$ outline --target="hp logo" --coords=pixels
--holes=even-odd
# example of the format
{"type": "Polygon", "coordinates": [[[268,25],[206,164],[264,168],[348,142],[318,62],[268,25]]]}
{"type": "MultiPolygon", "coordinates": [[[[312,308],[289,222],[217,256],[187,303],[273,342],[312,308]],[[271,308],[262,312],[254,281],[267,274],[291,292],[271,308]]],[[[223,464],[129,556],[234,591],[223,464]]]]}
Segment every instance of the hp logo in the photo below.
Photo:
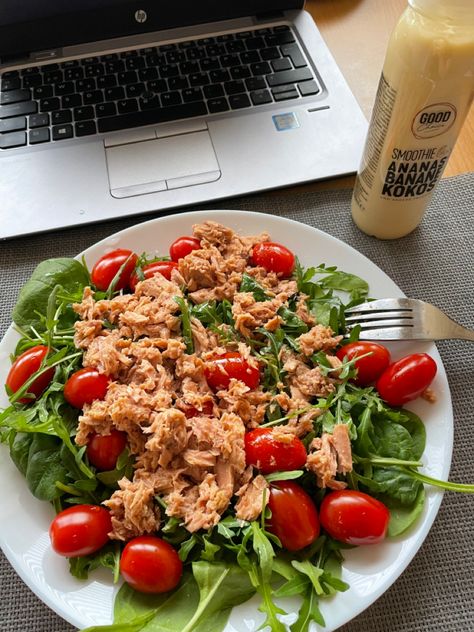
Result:
{"type": "Polygon", "coordinates": [[[146,11],[140,9],[135,12],[135,19],[139,24],[146,22],[147,18],[147,14],[146,11]]]}

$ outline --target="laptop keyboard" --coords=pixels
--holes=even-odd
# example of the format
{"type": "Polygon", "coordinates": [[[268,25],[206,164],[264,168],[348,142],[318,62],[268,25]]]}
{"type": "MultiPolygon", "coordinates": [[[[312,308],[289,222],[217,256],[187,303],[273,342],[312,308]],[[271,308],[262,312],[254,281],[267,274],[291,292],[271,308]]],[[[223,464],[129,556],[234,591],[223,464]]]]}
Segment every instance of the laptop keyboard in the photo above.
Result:
{"type": "Polygon", "coordinates": [[[275,27],[233,33],[153,47],[27,68],[2,74],[0,88],[0,146],[2,150],[127,129],[142,126],[277,103],[317,94],[320,88],[290,27],[281,25],[275,27]]]}

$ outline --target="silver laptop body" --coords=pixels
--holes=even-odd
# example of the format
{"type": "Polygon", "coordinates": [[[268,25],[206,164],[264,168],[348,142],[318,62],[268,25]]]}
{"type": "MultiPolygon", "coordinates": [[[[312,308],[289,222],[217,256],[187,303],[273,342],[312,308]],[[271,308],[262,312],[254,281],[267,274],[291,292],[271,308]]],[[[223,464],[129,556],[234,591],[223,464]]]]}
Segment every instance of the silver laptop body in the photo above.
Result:
{"type": "Polygon", "coordinates": [[[357,170],[368,123],[309,14],[303,10],[290,10],[266,17],[252,16],[69,46],[32,54],[20,63],[3,62],[0,73],[19,71],[32,65],[50,64],[139,48],[161,46],[230,33],[267,29],[289,25],[315,77],[319,89],[318,94],[244,108],[119,130],[0,150],[0,239],[171,208],[201,204],[208,201],[348,174],[357,170]]]}

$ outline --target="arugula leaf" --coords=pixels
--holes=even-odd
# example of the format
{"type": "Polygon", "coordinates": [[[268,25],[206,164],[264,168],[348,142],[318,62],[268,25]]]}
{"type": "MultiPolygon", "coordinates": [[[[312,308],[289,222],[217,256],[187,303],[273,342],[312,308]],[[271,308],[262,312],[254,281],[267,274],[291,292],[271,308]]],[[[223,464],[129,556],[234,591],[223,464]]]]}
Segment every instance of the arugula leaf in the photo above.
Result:
{"type": "Polygon", "coordinates": [[[253,293],[254,298],[256,302],[261,302],[269,300],[269,297],[266,292],[264,288],[251,276],[246,273],[245,272],[242,276],[241,286],[240,284],[239,292],[249,292],[253,293]]]}
{"type": "Polygon", "coordinates": [[[283,321],[281,326],[285,332],[292,336],[298,336],[308,331],[308,327],[300,317],[293,311],[286,307],[287,306],[282,305],[278,310],[277,314],[281,317],[283,321]]]}
{"type": "Polygon", "coordinates": [[[94,554],[86,556],[73,558],[69,558],[69,565],[71,574],[79,579],[87,579],[90,572],[100,567],[108,568],[112,570],[114,575],[114,582],[118,581],[120,574],[120,567],[119,569],[121,549],[119,543],[110,543],[94,554]]]}
{"type": "Polygon", "coordinates": [[[191,355],[194,351],[194,346],[191,325],[191,319],[189,306],[184,298],[176,296],[174,298],[175,302],[179,305],[181,312],[182,333],[184,341],[186,345],[186,352],[191,355]]]}
{"type": "Polygon", "coordinates": [[[314,621],[316,623],[324,627],[325,625],[325,621],[319,608],[318,597],[310,585],[303,594],[303,602],[298,613],[298,619],[290,628],[291,632],[308,632],[309,630],[310,623],[314,621]]]}
{"type": "Polygon", "coordinates": [[[20,327],[33,327],[39,331],[44,330],[44,316],[47,312],[49,298],[55,288],[59,285],[67,291],[74,292],[89,284],[89,273],[82,263],[74,259],[64,258],[46,260],[40,263],[33,272],[30,278],[20,291],[18,299],[13,311],[13,321],[20,327]]]}
{"type": "Polygon", "coordinates": [[[262,601],[259,607],[259,611],[264,613],[266,616],[264,623],[260,626],[259,630],[263,629],[267,626],[269,626],[272,632],[286,632],[286,627],[277,617],[278,613],[283,615],[287,614],[284,610],[275,604],[273,600],[272,589],[269,583],[260,581],[258,590],[262,597],[262,601]]]}

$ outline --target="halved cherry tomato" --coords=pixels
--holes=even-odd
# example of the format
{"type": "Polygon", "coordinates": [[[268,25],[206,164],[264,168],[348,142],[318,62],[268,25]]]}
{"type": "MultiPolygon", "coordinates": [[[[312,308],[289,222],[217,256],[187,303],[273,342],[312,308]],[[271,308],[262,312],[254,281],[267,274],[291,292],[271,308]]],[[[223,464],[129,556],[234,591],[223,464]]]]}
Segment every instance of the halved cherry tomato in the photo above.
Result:
{"type": "Polygon", "coordinates": [[[105,375],[100,373],[94,368],[88,367],[79,370],[72,374],[67,381],[64,387],[64,396],[67,402],[75,408],[82,409],[86,403],[90,403],[95,400],[101,400],[105,398],[106,393],[109,382],[109,378],[105,375]]]}
{"type": "Polygon", "coordinates": [[[201,410],[190,404],[184,402],[179,405],[180,410],[182,410],[185,415],[187,419],[202,415],[207,416],[212,415],[213,411],[213,401],[205,401],[202,405],[201,410]]]}
{"type": "Polygon", "coordinates": [[[278,537],[283,547],[290,551],[297,551],[309,545],[319,536],[320,526],[316,507],[311,498],[300,486],[291,481],[280,481],[271,483],[269,501],[269,507],[272,514],[266,529],[278,537]]]}
{"type": "Polygon", "coordinates": [[[379,344],[371,342],[360,341],[346,344],[337,351],[336,356],[342,361],[346,355],[349,361],[356,357],[371,353],[355,362],[355,366],[358,372],[354,382],[360,386],[367,386],[375,382],[390,363],[390,353],[387,348],[379,344]]]}
{"type": "Polygon", "coordinates": [[[194,237],[188,236],[182,236],[175,240],[171,245],[169,251],[172,261],[176,262],[183,258],[189,254],[194,250],[198,250],[202,248],[201,247],[200,240],[194,237]]]}
{"type": "Polygon", "coordinates": [[[92,282],[98,290],[105,291],[108,289],[112,281],[119,271],[121,267],[125,264],[124,268],[115,287],[115,290],[125,289],[129,287],[130,278],[135,268],[138,258],[136,254],[127,249],[117,249],[102,256],[95,264],[91,273],[91,278],[92,282]]]}
{"type": "Polygon", "coordinates": [[[136,590],[144,593],[155,594],[167,592],[174,589],[178,584],[182,575],[182,563],[176,551],[169,543],[155,536],[139,536],[128,542],[123,550],[120,562],[120,571],[125,581],[136,590]]]}
{"type": "MultiPolygon", "coordinates": [[[[40,345],[28,349],[15,359],[6,378],[6,386],[14,393],[20,389],[31,376],[39,370],[42,362],[48,353],[48,347],[40,345]]],[[[50,368],[33,381],[26,392],[34,395],[38,398],[48,386],[53,378],[55,370],[54,368],[50,368]]],[[[24,404],[34,401],[32,398],[22,397],[18,401],[24,404]]]]}
{"type": "MultiPolygon", "coordinates": [[[[155,274],[159,273],[163,275],[167,280],[171,280],[171,276],[172,270],[178,267],[176,262],[172,261],[157,261],[143,266],[142,271],[145,278],[146,279],[153,277],[155,274]]],[[[130,290],[135,291],[136,286],[139,281],[139,279],[136,273],[133,273],[130,279],[130,290]]]]}
{"type": "Polygon", "coordinates": [[[376,388],[382,399],[386,401],[390,406],[401,406],[407,402],[415,399],[425,391],[433,380],[437,371],[437,366],[435,361],[428,354],[423,353],[419,354],[413,354],[404,357],[390,365],[382,374],[379,378],[376,384],[376,388]]]}
{"type": "Polygon", "coordinates": [[[83,504],[73,506],[62,511],[54,518],[50,526],[49,533],[53,550],[60,555],[68,557],[79,557],[91,554],[102,548],[109,540],[108,533],[112,531],[112,526],[109,512],[104,507],[83,504]]]}
{"type": "Polygon", "coordinates": [[[247,465],[253,465],[259,469],[264,475],[276,471],[286,471],[299,469],[305,465],[307,456],[306,450],[301,440],[295,436],[289,435],[290,441],[286,442],[276,440],[274,431],[270,428],[257,428],[250,431],[245,434],[245,445],[246,461],[247,465]]]}
{"type": "Polygon", "coordinates": [[[127,444],[127,437],[126,433],[113,429],[109,435],[105,435],[93,434],[87,445],[86,452],[89,460],[99,471],[109,471],[115,468],[118,458],[125,448],[127,444]]]}
{"type": "Polygon", "coordinates": [[[376,544],[385,538],[390,518],[389,509],[380,501],[362,492],[354,490],[342,490],[329,493],[321,503],[319,516],[321,525],[332,538],[351,545],[357,545],[376,544]]]}
{"type": "Polygon", "coordinates": [[[257,388],[260,380],[260,373],[258,369],[252,365],[237,352],[227,352],[208,361],[205,370],[205,376],[210,387],[215,391],[222,389],[226,389],[229,385],[232,378],[242,381],[251,389],[257,388]]]}
{"type": "Polygon", "coordinates": [[[254,245],[251,258],[254,265],[263,267],[268,271],[278,273],[285,277],[291,276],[295,265],[295,256],[287,247],[275,242],[263,242],[254,245]]]}

